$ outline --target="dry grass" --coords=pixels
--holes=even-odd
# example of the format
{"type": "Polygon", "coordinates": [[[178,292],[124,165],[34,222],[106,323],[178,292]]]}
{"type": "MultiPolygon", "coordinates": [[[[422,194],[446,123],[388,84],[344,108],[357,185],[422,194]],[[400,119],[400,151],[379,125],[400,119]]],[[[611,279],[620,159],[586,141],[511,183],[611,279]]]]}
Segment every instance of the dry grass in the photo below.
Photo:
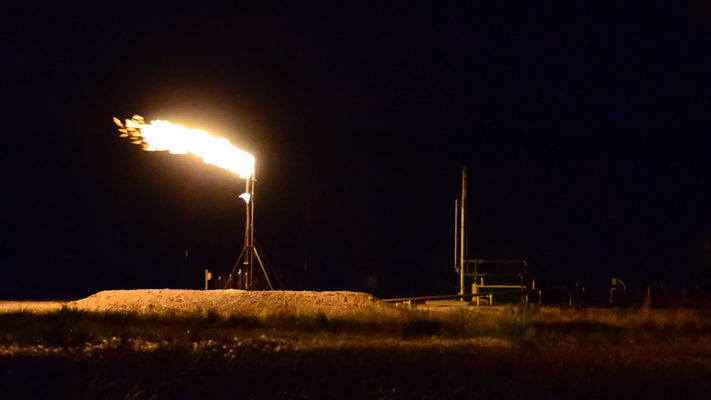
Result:
{"type": "Polygon", "coordinates": [[[344,316],[330,316],[323,312],[280,312],[259,316],[236,313],[226,315],[207,308],[194,313],[99,313],[74,310],[66,306],[58,311],[41,313],[15,312],[0,314],[0,380],[0,386],[15,382],[28,383],[37,373],[50,378],[46,386],[15,386],[23,397],[45,397],[44,389],[83,397],[122,398],[176,398],[219,397],[228,392],[247,398],[554,398],[616,398],[639,394],[649,398],[669,398],[682,386],[690,399],[711,389],[711,314],[704,310],[672,309],[584,309],[502,307],[494,309],[438,311],[399,310],[396,314],[369,308],[344,316]]]}
{"type": "Polygon", "coordinates": [[[602,309],[573,310],[554,308],[539,308],[503,307],[496,310],[457,310],[442,312],[407,310],[380,312],[376,309],[367,309],[345,316],[330,317],[323,312],[299,313],[278,312],[260,317],[238,313],[226,315],[212,310],[203,310],[192,314],[180,313],[163,313],[115,312],[101,313],[78,311],[66,306],[57,311],[15,312],[0,314],[0,346],[19,346],[72,347],[118,340],[122,342],[143,341],[154,343],[192,343],[204,341],[229,342],[234,338],[259,336],[295,338],[318,338],[322,343],[385,340],[402,340],[425,339],[435,342],[445,340],[494,339],[520,346],[546,348],[570,345],[579,348],[590,346],[629,346],[690,343],[705,343],[711,340],[711,319],[706,311],[682,309],[648,310],[626,310],[602,309]]]}
{"type": "Polygon", "coordinates": [[[19,312],[40,313],[56,312],[60,310],[68,304],[66,302],[52,301],[0,301],[0,313],[15,313],[19,312]]]}

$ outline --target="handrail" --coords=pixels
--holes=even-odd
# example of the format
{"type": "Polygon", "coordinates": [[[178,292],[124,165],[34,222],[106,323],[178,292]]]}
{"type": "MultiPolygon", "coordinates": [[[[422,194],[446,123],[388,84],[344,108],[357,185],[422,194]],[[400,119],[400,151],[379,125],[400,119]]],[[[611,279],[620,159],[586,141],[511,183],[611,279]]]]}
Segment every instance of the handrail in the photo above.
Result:
{"type": "Polygon", "coordinates": [[[520,290],[513,290],[511,291],[483,292],[474,294],[470,293],[462,295],[459,294],[449,295],[422,296],[418,297],[394,298],[392,299],[382,299],[383,302],[400,302],[407,301],[430,300],[438,300],[455,299],[472,297],[486,297],[492,294],[501,295],[509,292],[514,293],[512,292],[520,293],[520,290]]]}

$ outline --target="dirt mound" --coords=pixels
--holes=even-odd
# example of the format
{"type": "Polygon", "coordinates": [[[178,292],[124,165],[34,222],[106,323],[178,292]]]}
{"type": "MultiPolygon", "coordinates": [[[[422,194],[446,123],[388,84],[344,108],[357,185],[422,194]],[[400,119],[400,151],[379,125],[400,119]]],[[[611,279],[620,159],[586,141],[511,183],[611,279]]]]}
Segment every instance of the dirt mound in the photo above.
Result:
{"type": "Polygon", "coordinates": [[[234,314],[255,316],[294,315],[322,312],[329,316],[344,316],[367,312],[389,313],[396,312],[393,307],[366,293],[343,291],[318,292],[312,291],[255,291],[233,290],[210,290],[145,289],[141,290],[117,290],[103,291],[81,300],[70,303],[69,307],[84,311],[103,312],[178,313],[215,312],[222,315],[234,314]]]}

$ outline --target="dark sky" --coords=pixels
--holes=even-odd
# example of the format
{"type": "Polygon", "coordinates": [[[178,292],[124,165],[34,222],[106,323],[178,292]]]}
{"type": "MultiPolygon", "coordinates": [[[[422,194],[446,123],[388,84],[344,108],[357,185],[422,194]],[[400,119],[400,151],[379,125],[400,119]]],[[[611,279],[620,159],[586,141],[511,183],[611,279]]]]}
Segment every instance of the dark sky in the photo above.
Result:
{"type": "Polygon", "coordinates": [[[361,289],[364,274],[378,274],[383,296],[452,293],[457,282],[452,265],[453,205],[459,193],[460,167],[469,169],[471,254],[481,258],[525,258],[542,286],[563,287],[576,279],[607,280],[612,274],[637,283],[661,280],[680,283],[699,276],[701,238],[710,232],[711,25],[706,5],[681,1],[607,2],[461,2],[433,5],[364,5],[212,8],[204,4],[148,6],[86,1],[52,6],[26,2],[4,3],[0,19],[0,73],[3,194],[0,198],[0,297],[80,297],[105,288],[201,288],[204,267],[223,274],[231,269],[243,242],[243,180],[188,156],[146,152],[118,137],[112,118],[140,114],[149,119],[166,119],[225,137],[257,158],[256,237],[264,255],[286,289],[361,289]]]}

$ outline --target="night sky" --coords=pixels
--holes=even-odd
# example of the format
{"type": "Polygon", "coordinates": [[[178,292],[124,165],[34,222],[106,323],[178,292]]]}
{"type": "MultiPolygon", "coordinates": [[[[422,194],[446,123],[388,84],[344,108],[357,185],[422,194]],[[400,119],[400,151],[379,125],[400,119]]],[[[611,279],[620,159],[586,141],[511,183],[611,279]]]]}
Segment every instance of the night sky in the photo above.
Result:
{"type": "Polygon", "coordinates": [[[471,256],[481,258],[527,259],[540,287],[565,288],[576,280],[607,281],[613,274],[640,286],[655,281],[680,283],[701,279],[702,238],[711,234],[709,163],[711,120],[711,19],[704,3],[678,1],[610,2],[464,2],[422,5],[396,3],[273,7],[252,4],[228,9],[170,4],[152,7],[88,1],[59,5],[18,2],[4,3],[0,19],[0,113],[2,188],[0,199],[0,298],[79,298],[104,289],[161,288],[202,288],[203,269],[229,273],[243,243],[244,180],[192,157],[142,151],[119,136],[111,117],[130,118],[133,113],[207,130],[254,154],[257,160],[256,235],[259,247],[283,289],[362,290],[365,275],[378,275],[381,297],[454,293],[457,283],[452,258],[454,199],[459,195],[461,166],[469,169],[471,256]]]}

